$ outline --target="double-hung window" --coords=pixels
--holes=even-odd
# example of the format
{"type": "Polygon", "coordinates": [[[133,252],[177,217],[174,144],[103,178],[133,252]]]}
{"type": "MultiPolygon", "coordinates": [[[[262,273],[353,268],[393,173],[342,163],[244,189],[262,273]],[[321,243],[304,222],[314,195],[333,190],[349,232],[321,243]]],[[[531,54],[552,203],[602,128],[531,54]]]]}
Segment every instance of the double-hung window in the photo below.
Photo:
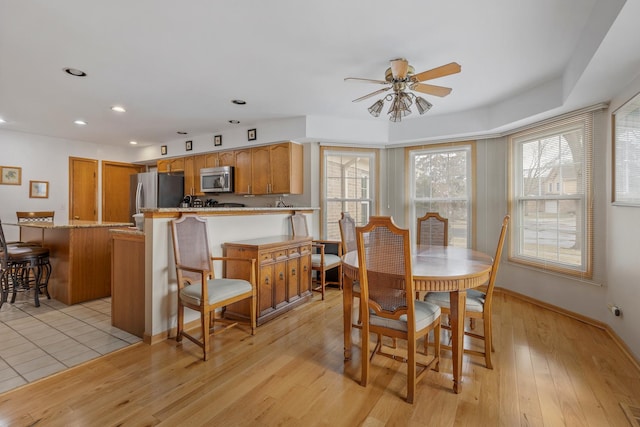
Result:
{"type": "Polygon", "coordinates": [[[474,149],[474,143],[457,143],[455,144],[443,144],[407,149],[409,178],[409,224],[415,233],[416,219],[428,212],[436,212],[448,219],[449,231],[449,246],[470,247],[472,240],[472,226],[473,222],[472,213],[474,149]]]}
{"type": "Polygon", "coordinates": [[[338,223],[342,212],[348,212],[355,221],[357,226],[368,224],[369,216],[375,213],[376,188],[377,150],[373,149],[347,149],[322,147],[321,151],[322,165],[322,227],[324,239],[341,240],[338,223]]]}
{"type": "Polygon", "coordinates": [[[511,154],[510,181],[510,210],[512,221],[511,231],[510,260],[536,267],[584,277],[591,277],[592,241],[591,178],[592,150],[592,113],[585,113],[533,128],[510,136],[509,141],[511,154]]]}

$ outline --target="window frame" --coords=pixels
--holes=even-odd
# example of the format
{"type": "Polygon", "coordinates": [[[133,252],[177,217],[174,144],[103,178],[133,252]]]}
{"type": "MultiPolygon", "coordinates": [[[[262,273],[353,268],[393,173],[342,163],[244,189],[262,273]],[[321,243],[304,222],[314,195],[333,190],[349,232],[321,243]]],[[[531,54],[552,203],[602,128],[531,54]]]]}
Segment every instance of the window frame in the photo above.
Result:
{"type": "MultiPolygon", "coordinates": [[[[467,188],[467,234],[466,238],[467,244],[466,248],[474,248],[476,244],[476,181],[476,141],[457,141],[459,142],[439,143],[426,145],[407,147],[405,149],[406,184],[407,192],[407,202],[408,208],[406,214],[407,223],[414,241],[417,231],[417,217],[424,215],[423,211],[419,216],[416,210],[415,195],[415,180],[414,160],[416,155],[422,152],[435,152],[468,151],[466,170],[468,183],[467,188]]],[[[450,222],[449,227],[453,226],[453,220],[448,218],[450,222]]],[[[449,216],[442,212],[442,216],[449,216]]],[[[450,232],[450,242],[452,238],[452,234],[450,232]]]]}
{"type": "MultiPolygon", "coordinates": [[[[593,276],[593,178],[594,121],[593,112],[586,112],[572,115],[529,127],[525,130],[509,135],[507,139],[509,152],[508,209],[511,219],[508,261],[538,269],[591,280],[593,276]],[[582,131],[583,146],[582,153],[583,174],[582,179],[583,191],[574,194],[557,192],[532,196],[521,195],[522,186],[519,180],[523,172],[522,145],[547,138],[557,137],[579,127],[582,131]],[[581,261],[579,266],[525,254],[521,242],[524,228],[523,203],[528,201],[539,202],[553,201],[559,203],[563,201],[578,201],[583,220],[581,225],[577,217],[576,232],[581,234],[577,239],[581,242],[580,255],[581,261]]],[[[558,183],[563,191],[565,186],[558,183]]]]}
{"type": "Polygon", "coordinates": [[[328,210],[327,185],[327,165],[326,161],[328,156],[337,155],[359,157],[368,157],[370,160],[370,172],[367,190],[369,197],[331,199],[331,201],[343,200],[343,202],[364,202],[369,199],[368,205],[370,208],[368,214],[369,216],[377,214],[379,207],[379,167],[380,150],[372,148],[338,147],[340,146],[320,146],[320,202],[321,206],[320,223],[320,234],[322,239],[327,239],[328,228],[328,210]]]}

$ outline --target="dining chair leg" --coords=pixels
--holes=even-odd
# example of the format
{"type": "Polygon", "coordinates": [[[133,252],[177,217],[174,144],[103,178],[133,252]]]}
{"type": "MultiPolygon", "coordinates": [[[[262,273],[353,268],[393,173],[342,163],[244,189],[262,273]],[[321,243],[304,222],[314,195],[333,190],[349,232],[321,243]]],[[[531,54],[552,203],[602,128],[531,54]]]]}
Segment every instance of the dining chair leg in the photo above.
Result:
{"type": "Polygon", "coordinates": [[[360,382],[361,386],[367,386],[369,374],[369,352],[370,348],[369,341],[369,331],[368,318],[367,322],[363,322],[362,326],[361,335],[361,377],[360,382]]]}
{"type": "Polygon", "coordinates": [[[491,354],[493,346],[492,342],[491,323],[491,316],[486,316],[483,321],[484,327],[484,343],[485,361],[487,369],[493,369],[492,366],[491,354]]]}
{"type": "Polygon", "coordinates": [[[177,329],[176,340],[177,342],[181,342],[183,337],[184,321],[184,307],[179,303],[178,302],[177,319],[177,329]]]}
{"type": "Polygon", "coordinates": [[[408,371],[407,380],[407,403],[413,403],[414,399],[415,392],[416,386],[416,343],[415,339],[409,339],[407,344],[408,346],[408,355],[407,366],[408,371]]]}
{"type": "Polygon", "coordinates": [[[203,348],[204,358],[203,356],[204,361],[207,361],[209,357],[210,332],[210,326],[211,322],[212,314],[211,312],[207,312],[201,316],[202,338],[203,348]]]}

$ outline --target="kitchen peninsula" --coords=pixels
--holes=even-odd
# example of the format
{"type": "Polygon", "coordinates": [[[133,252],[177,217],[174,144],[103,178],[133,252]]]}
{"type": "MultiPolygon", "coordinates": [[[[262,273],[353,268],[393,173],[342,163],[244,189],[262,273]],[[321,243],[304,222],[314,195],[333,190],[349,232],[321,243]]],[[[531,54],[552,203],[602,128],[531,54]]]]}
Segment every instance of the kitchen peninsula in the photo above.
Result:
{"type": "MultiPolygon", "coordinates": [[[[154,343],[174,336],[177,319],[177,286],[170,225],[170,221],[177,218],[184,213],[194,213],[206,219],[208,224],[209,240],[213,256],[223,256],[223,243],[291,235],[289,217],[295,212],[300,212],[308,216],[308,222],[312,224],[312,217],[317,208],[305,207],[284,207],[280,208],[266,207],[246,207],[242,208],[170,208],[144,209],[145,261],[145,323],[144,342],[154,343]]],[[[185,322],[196,322],[200,318],[196,312],[185,311],[185,322]]],[[[215,265],[215,273],[219,278],[222,274],[220,265],[215,265]]]]}
{"type": "Polygon", "coordinates": [[[50,248],[52,271],[48,287],[51,297],[63,303],[69,305],[100,298],[111,296],[110,262],[110,235],[109,230],[115,228],[125,228],[133,224],[124,222],[111,222],[56,219],[53,223],[43,222],[20,222],[22,241],[35,243],[50,248]]]}

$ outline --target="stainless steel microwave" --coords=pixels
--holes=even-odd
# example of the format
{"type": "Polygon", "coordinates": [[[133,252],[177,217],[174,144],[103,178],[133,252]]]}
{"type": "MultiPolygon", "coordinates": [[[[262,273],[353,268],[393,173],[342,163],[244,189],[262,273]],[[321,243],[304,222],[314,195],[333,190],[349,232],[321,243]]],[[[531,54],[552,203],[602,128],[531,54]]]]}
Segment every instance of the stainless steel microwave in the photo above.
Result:
{"type": "Polygon", "coordinates": [[[234,190],[234,168],[230,166],[206,168],[200,169],[200,183],[201,191],[208,193],[232,193],[234,190]]]}

